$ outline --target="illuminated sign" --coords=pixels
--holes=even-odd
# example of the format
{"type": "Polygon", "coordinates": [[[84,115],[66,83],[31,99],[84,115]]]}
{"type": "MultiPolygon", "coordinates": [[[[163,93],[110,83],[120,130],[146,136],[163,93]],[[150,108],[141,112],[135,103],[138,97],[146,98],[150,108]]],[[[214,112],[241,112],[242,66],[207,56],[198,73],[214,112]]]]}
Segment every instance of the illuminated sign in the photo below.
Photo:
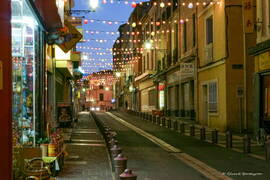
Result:
{"type": "Polygon", "coordinates": [[[57,46],[55,46],[55,59],[58,60],[70,60],[71,58],[71,54],[69,50],[66,54],[62,49],[61,49],[57,46]]]}

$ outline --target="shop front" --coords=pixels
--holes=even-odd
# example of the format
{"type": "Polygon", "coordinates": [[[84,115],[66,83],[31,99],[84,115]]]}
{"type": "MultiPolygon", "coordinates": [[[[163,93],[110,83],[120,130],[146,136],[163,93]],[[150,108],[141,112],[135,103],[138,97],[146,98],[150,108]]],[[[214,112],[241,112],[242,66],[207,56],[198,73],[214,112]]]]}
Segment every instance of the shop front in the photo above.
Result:
{"type": "Polygon", "coordinates": [[[155,109],[156,111],[157,103],[157,90],[152,78],[147,78],[149,79],[142,80],[139,85],[141,110],[143,112],[150,112],[152,113],[155,109]]]}
{"type": "Polygon", "coordinates": [[[40,96],[40,85],[39,80],[41,76],[43,57],[44,56],[43,51],[43,27],[36,17],[33,10],[28,2],[24,0],[19,1],[17,0],[12,0],[12,7],[12,61],[13,65],[12,70],[13,92],[13,104],[12,108],[13,120],[13,127],[15,135],[14,142],[24,146],[34,146],[36,143],[36,138],[39,134],[41,125],[37,120],[40,119],[39,107],[40,103],[38,100],[40,96]]]}
{"type": "Polygon", "coordinates": [[[270,133],[270,52],[268,49],[268,51],[258,54],[255,57],[255,71],[254,80],[255,84],[254,85],[255,89],[254,110],[254,126],[255,130],[262,129],[263,129],[269,133],[270,133]]]}

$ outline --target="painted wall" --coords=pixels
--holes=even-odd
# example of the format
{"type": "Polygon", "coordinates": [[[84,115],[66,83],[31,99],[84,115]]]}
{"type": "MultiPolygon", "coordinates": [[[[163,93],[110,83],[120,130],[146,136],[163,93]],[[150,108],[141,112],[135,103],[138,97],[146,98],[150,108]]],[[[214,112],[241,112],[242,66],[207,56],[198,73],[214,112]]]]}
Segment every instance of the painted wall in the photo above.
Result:
{"type": "Polygon", "coordinates": [[[225,130],[227,125],[226,104],[226,92],[225,65],[224,63],[220,65],[213,68],[208,69],[204,71],[199,72],[198,77],[198,83],[199,81],[198,88],[198,120],[200,124],[207,125],[211,128],[216,128],[219,130],[223,131],[225,130]],[[203,85],[208,83],[212,81],[216,81],[218,87],[217,92],[218,111],[215,113],[209,113],[208,120],[208,122],[205,121],[204,116],[204,106],[205,106],[203,98],[203,85]]]}
{"type": "Polygon", "coordinates": [[[12,95],[12,91],[11,72],[12,74],[11,47],[11,1],[7,0],[2,0],[0,8],[0,28],[1,26],[0,35],[0,42],[1,40],[0,47],[1,51],[0,52],[0,61],[3,65],[2,72],[0,75],[3,81],[3,87],[0,91],[1,106],[0,111],[0,125],[1,129],[0,134],[1,149],[0,158],[0,177],[5,177],[6,180],[11,180],[12,178],[11,168],[12,164],[12,133],[11,129],[12,119],[12,99],[11,101],[12,95]]]}

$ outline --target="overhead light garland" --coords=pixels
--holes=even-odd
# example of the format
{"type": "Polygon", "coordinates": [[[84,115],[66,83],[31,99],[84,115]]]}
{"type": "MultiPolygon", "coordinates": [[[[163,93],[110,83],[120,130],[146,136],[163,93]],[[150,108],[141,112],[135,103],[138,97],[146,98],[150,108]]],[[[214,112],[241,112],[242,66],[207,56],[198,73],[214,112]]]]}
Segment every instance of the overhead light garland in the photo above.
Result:
{"type": "Polygon", "coordinates": [[[111,1],[103,0],[102,0],[102,4],[106,5],[107,4],[121,4],[128,5],[134,8],[137,8],[135,7],[145,5],[149,6],[151,5],[156,6],[162,8],[173,6],[179,6],[186,7],[191,9],[196,6],[204,6],[208,4],[212,4],[210,5],[216,4],[220,4],[220,1],[212,0],[206,0],[194,2],[184,2],[179,4],[177,3],[167,2],[163,1],[159,2],[148,2],[128,1],[117,1],[109,0],[111,1]]]}
{"type": "Polygon", "coordinates": [[[134,28],[135,27],[138,25],[146,25],[150,24],[152,25],[159,26],[163,24],[173,24],[182,23],[191,19],[189,18],[183,18],[178,21],[177,20],[169,21],[156,21],[146,22],[144,23],[140,21],[128,21],[114,20],[110,20],[94,19],[84,19],[84,24],[93,23],[99,23],[107,25],[114,25],[125,24],[129,25],[134,28]]]}

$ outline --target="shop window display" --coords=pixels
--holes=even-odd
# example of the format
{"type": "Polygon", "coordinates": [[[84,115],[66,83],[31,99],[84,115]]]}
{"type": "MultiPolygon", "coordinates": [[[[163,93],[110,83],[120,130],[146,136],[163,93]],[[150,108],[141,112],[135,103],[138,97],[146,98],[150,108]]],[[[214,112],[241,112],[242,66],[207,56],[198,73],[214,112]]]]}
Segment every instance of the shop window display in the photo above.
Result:
{"type": "Polygon", "coordinates": [[[34,145],[35,141],[35,120],[36,116],[35,109],[35,93],[36,89],[35,82],[36,77],[35,76],[36,73],[35,66],[36,57],[40,57],[36,53],[36,49],[39,48],[39,43],[36,39],[38,33],[39,35],[38,23],[30,8],[25,0],[12,0],[12,50],[13,72],[13,124],[14,132],[17,138],[14,143],[19,144],[25,146],[30,146],[34,145]]]}

